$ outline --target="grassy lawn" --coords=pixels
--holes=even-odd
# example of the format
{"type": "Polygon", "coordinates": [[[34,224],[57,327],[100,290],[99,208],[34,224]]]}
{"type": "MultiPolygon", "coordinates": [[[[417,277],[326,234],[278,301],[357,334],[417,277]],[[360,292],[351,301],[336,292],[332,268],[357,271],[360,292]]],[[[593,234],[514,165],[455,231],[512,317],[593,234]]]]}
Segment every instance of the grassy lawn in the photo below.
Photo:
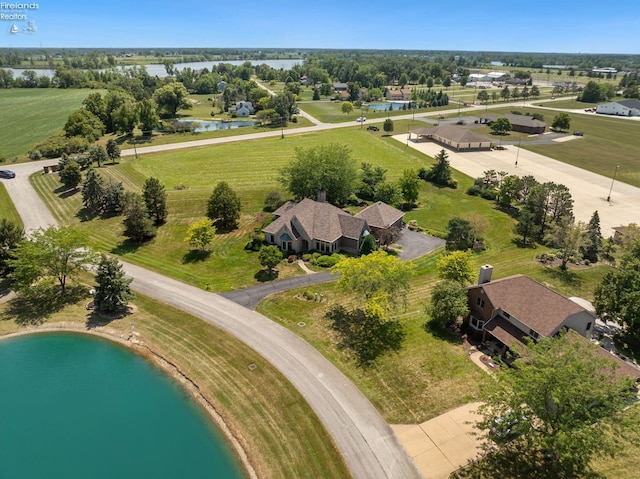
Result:
{"type": "Polygon", "coordinates": [[[575,99],[575,95],[573,95],[571,99],[562,100],[544,103],[536,106],[543,106],[551,108],[568,109],[578,109],[593,108],[598,104],[581,102],[575,99]]]}
{"type": "MultiPolygon", "coordinates": [[[[355,107],[352,113],[346,114],[341,111],[341,102],[337,101],[329,101],[323,100],[319,101],[302,102],[298,103],[299,108],[311,115],[320,121],[326,123],[331,123],[354,122],[359,116],[364,116],[368,119],[377,119],[411,114],[412,110],[401,110],[385,111],[369,109],[366,106],[361,109],[355,107]]],[[[439,107],[414,109],[413,111],[416,115],[430,112],[450,110],[457,107],[457,104],[450,103],[450,105],[439,107]]],[[[385,103],[381,101],[376,103],[385,103]]]]}
{"type": "Polygon", "coordinates": [[[6,219],[14,222],[21,226],[22,226],[22,221],[11,199],[8,194],[6,189],[1,180],[0,183],[0,219],[6,219]]]}
{"type": "Polygon", "coordinates": [[[2,147],[0,158],[4,158],[8,161],[19,155],[26,155],[29,150],[52,135],[61,132],[68,116],[76,110],[82,107],[82,102],[89,94],[97,90],[80,89],[34,88],[27,89],[17,88],[0,89],[0,102],[2,106],[0,114],[0,143],[2,147]]]}
{"type": "MultiPolygon", "coordinates": [[[[260,477],[283,478],[351,477],[340,455],[327,432],[302,396],[273,366],[235,338],[199,319],[141,295],[133,301],[134,313],[124,318],[98,324],[90,322],[92,318],[85,309],[88,297],[49,314],[42,327],[60,325],[83,330],[91,328],[115,336],[129,337],[129,322],[134,322],[140,340],[153,351],[175,365],[177,369],[196,383],[202,395],[223,418],[248,455],[250,462],[260,477]],[[249,364],[254,364],[258,367],[250,371],[249,364]]],[[[14,301],[0,305],[0,336],[23,330],[16,318],[20,313],[14,301]]],[[[138,348],[139,354],[148,355],[145,350],[138,348]]],[[[82,291],[87,291],[87,286],[82,286],[82,291]]],[[[39,327],[30,324],[31,329],[39,327]]]]}

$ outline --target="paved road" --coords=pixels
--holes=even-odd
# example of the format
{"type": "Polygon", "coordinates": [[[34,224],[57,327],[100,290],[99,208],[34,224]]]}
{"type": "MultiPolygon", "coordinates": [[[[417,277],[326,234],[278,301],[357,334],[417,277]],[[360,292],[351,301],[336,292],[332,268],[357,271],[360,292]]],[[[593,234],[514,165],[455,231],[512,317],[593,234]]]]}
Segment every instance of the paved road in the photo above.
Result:
{"type": "MultiPolygon", "coordinates": [[[[282,372],[308,402],[331,435],[354,477],[358,479],[419,479],[420,474],[389,426],[372,405],[353,383],[311,346],[291,332],[265,317],[216,294],[209,293],[134,265],[123,262],[127,274],[134,278],[132,289],[190,313],[228,332],[252,348],[282,372]]],[[[8,190],[28,231],[56,223],[41,200],[33,191],[27,177],[52,161],[39,161],[11,166],[18,178],[7,181],[8,190]]]]}

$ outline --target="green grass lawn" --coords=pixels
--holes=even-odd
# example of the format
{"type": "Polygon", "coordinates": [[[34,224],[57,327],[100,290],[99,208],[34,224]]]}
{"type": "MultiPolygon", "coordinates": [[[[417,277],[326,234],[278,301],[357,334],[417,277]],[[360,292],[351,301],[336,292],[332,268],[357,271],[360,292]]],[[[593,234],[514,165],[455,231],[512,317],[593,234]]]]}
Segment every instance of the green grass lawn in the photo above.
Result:
{"type": "Polygon", "coordinates": [[[0,180],[0,219],[6,219],[12,221],[17,224],[22,226],[22,221],[11,199],[8,194],[6,188],[2,182],[7,180],[0,180]]]}
{"type": "Polygon", "coordinates": [[[76,110],[82,107],[82,102],[89,94],[100,90],[47,88],[43,89],[32,88],[30,89],[13,88],[9,89],[0,89],[0,143],[2,147],[0,151],[0,157],[10,161],[19,155],[26,155],[32,148],[52,135],[61,132],[68,116],[76,110]]]}

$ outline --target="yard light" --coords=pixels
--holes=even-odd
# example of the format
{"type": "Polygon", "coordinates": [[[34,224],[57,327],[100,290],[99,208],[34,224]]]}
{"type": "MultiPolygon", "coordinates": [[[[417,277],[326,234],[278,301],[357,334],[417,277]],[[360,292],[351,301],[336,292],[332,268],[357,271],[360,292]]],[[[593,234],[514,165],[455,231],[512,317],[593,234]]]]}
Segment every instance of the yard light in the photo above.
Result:
{"type": "Polygon", "coordinates": [[[281,117],[281,139],[284,139],[284,126],[285,116],[281,117]]]}
{"type": "Polygon", "coordinates": [[[610,202],[611,194],[612,190],[615,180],[617,172],[620,166],[618,164],[615,169],[611,184],[608,196],[606,201],[609,202],[610,202]]]}
{"type": "Polygon", "coordinates": [[[517,152],[515,163],[516,168],[518,166],[518,162],[520,147],[521,142],[522,138],[519,139],[519,140],[517,152]]]}
{"type": "Polygon", "coordinates": [[[135,157],[136,161],[138,158],[138,156],[136,146],[136,140],[137,139],[133,138],[133,142],[135,157]]]}

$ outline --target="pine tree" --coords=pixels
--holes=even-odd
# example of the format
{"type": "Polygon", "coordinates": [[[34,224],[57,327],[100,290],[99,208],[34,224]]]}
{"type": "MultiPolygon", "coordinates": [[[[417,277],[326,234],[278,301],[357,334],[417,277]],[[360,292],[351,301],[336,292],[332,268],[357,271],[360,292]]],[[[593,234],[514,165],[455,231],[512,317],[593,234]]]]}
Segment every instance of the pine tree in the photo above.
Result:
{"type": "Polygon", "coordinates": [[[92,168],[89,168],[83,183],[82,196],[83,206],[89,211],[95,214],[99,213],[103,209],[104,191],[105,189],[104,184],[105,182],[102,176],[92,168]]]}
{"type": "Polygon", "coordinates": [[[94,304],[95,308],[99,311],[108,312],[118,311],[126,307],[129,301],[135,297],[129,288],[132,278],[126,278],[125,273],[121,265],[116,258],[109,258],[103,253],[98,267],[96,277],[97,285],[95,289],[94,304]]]}
{"type": "Polygon", "coordinates": [[[146,180],[143,187],[143,196],[145,204],[150,216],[154,219],[156,225],[159,225],[165,222],[167,217],[167,211],[166,200],[167,194],[164,187],[158,179],[151,177],[146,180]]]}
{"type": "Polygon", "coordinates": [[[240,199],[237,194],[225,181],[221,181],[215,188],[208,202],[207,215],[213,221],[218,222],[220,227],[224,229],[231,229],[235,227],[240,216],[240,208],[241,206],[240,199]]]}
{"type": "Polygon", "coordinates": [[[585,243],[582,249],[582,254],[585,259],[591,262],[597,262],[601,250],[603,245],[603,241],[601,233],[600,222],[598,211],[595,211],[592,216],[587,226],[587,231],[585,243]]]}
{"type": "Polygon", "coordinates": [[[126,206],[125,211],[126,216],[123,222],[125,228],[124,235],[135,243],[140,244],[149,239],[155,236],[156,232],[152,221],[148,215],[141,196],[137,194],[127,194],[125,202],[126,206]]]}
{"type": "Polygon", "coordinates": [[[106,216],[113,216],[121,214],[123,209],[124,189],[121,182],[116,183],[110,182],[106,187],[104,191],[103,202],[103,214],[106,216]]]}

